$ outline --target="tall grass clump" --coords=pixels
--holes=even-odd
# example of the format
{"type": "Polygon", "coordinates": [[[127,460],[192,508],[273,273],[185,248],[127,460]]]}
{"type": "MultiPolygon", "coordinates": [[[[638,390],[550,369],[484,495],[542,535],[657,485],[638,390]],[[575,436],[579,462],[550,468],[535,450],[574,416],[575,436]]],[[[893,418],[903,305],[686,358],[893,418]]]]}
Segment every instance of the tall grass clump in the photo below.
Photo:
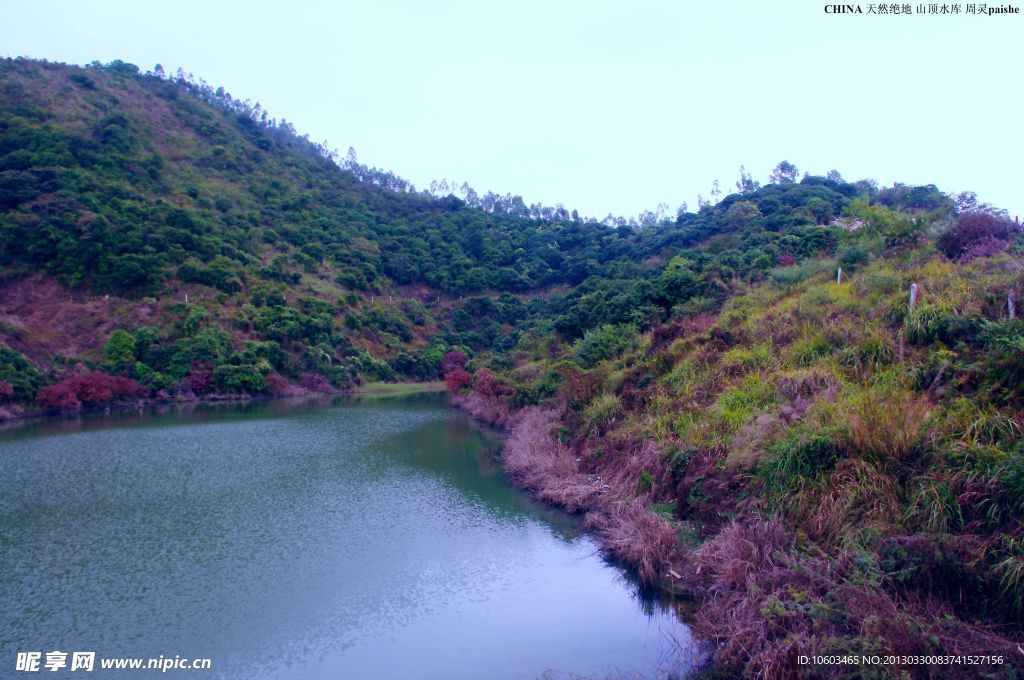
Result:
{"type": "Polygon", "coordinates": [[[925,398],[892,386],[883,386],[865,390],[851,401],[848,417],[848,442],[851,456],[885,465],[892,461],[902,462],[911,457],[922,443],[924,433],[923,428],[930,411],[930,406],[925,398]]]}

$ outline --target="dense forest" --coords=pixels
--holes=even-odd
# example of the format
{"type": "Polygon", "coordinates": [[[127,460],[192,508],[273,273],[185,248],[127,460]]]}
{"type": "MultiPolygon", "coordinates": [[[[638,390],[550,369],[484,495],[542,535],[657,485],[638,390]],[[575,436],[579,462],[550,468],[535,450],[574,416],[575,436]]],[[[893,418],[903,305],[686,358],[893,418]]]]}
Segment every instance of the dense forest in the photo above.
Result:
{"type": "MultiPolygon", "coordinates": [[[[78,325],[111,327],[105,338],[88,331],[92,344],[61,343],[43,318],[25,328],[16,308],[8,308],[3,334],[9,346],[29,356],[52,382],[80,364],[131,378],[144,390],[258,392],[303,379],[344,388],[363,379],[437,379],[441,357],[453,347],[467,354],[507,354],[528,330],[549,322],[568,341],[603,323],[631,324],[643,330],[668,319],[679,304],[692,311],[716,309],[740,281],[760,279],[775,265],[833,248],[839,231],[831,222],[862,193],[893,204],[944,206],[947,199],[932,188],[878,193],[871,184],[849,185],[837,177],[796,179],[795,169],[764,188],[744,176],[743,192],[672,221],[608,219],[620,226],[581,220],[577,213],[464,189],[467,200],[417,191],[394,174],[367,168],[298,136],[290,125],[184,74],[173,79],[120,62],[83,68],[10,59],[0,64],[0,264],[7,284],[34,274],[53,282],[52,299],[105,300],[104,307],[79,319],[78,325]]],[[[18,397],[28,399],[44,377],[17,373],[18,397]]],[[[65,330],[76,341],[84,335],[79,327],[65,330]]]]}
{"type": "MultiPolygon", "coordinates": [[[[790,678],[797,654],[1001,654],[1003,663],[946,667],[949,676],[1017,677],[1024,666],[1024,400],[1024,346],[1015,302],[1024,289],[1024,242],[1018,222],[968,193],[947,195],[934,186],[904,186],[806,175],[782,161],[763,186],[741,170],[736,192],[665,219],[663,210],[597,221],[563,208],[436,183],[422,192],[392,173],[368,168],[298,134],[290,124],[181,72],[175,77],[120,62],[79,67],[20,59],[0,61],[0,411],[5,417],[142,400],[292,394],[350,389],[366,381],[443,379],[461,407],[510,431],[504,464],[518,482],[549,502],[583,513],[612,555],[634,569],[646,584],[689,593],[702,603],[696,629],[715,644],[713,675],[790,678]]],[[[881,668],[836,666],[807,674],[877,676],[881,668]]]]}

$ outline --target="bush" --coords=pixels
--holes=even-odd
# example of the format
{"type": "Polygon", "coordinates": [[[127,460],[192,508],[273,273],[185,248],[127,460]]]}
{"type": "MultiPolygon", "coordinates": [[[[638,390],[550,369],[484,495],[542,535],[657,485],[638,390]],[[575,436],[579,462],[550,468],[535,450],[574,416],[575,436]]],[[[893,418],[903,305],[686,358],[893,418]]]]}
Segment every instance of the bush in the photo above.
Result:
{"type": "Polygon", "coordinates": [[[42,373],[23,355],[3,345],[0,345],[0,380],[11,385],[14,399],[22,401],[28,401],[34,398],[39,390],[42,380],[42,373]]]}
{"type": "Polygon", "coordinates": [[[780,491],[793,488],[799,479],[814,479],[820,472],[830,470],[839,458],[840,450],[836,444],[832,433],[827,431],[809,431],[801,428],[790,432],[785,438],[768,447],[767,455],[761,464],[759,472],[769,489],[780,491]]]}
{"type": "Polygon", "coordinates": [[[276,373],[272,373],[264,377],[266,384],[266,389],[267,393],[274,397],[285,397],[292,396],[298,391],[283,377],[276,373]]]}
{"type": "Polygon", "coordinates": [[[870,260],[869,250],[862,244],[856,243],[848,246],[840,251],[837,255],[838,262],[844,269],[848,273],[853,273],[859,265],[865,264],[870,260]]]}
{"type": "Polygon", "coordinates": [[[327,394],[337,393],[335,389],[330,383],[328,379],[322,375],[317,373],[308,372],[302,374],[300,381],[300,385],[307,390],[318,393],[327,394]]]}
{"type": "Polygon", "coordinates": [[[103,349],[104,360],[103,365],[104,370],[114,373],[121,374],[127,373],[134,368],[136,356],[136,339],[134,335],[122,329],[118,329],[112,333],[103,349]]]}
{"type": "Polygon", "coordinates": [[[848,425],[851,456],[882,463],[893,460],[900,461],[907,459],[921,443],[924,422],[929,414],[928,404],[925,399],[899,389],[884,387],[869,389],[854,402],[850,411],[848,425]]]}
{"type": "Polygon", "coordinates": [[[267,384],[261,372],[253,365],[234,366],[230,365],[221,365],[214,369],[212,375],[213,383],[219,391],[230,393],[259,393],[266,390],[267,384]]]}
{"type": "Polygon", "coordinates": [[[451,392],[458,392],[468,387],[471,383],[472,379],[470,374],[461,368],[457,368],[450,371],[444,375],[444,380],[447,390],[451,392]]]}
{"type": "Polygon", "coordinates": [[[144,396],[146,390],[132,379],[120,376],[112,376],[96,371],[90,374],[73,376],[42,389],[37,396],[37,403],[45,410],[75,411],[84,406],[97,406],[106,405],[119,400],[134,399],[144,396]]]}
{"type": "Polygon", "coordinates": [[[206,362],[194,361],[186,378],[187,388],[196,394],[206,394],[212,391],[213,385],[212,375],[213,373],[213,362],[206,362]]]}
{"type": "Polygon", "coordinates": [[[809,278],[827,273],[834,274],[836,264],[830,260],[809,260],[798,265],[779,267],[773,269],[768,272],[768,278],[776,287],[783,288],[793,286],[809,278]]]}
{"type": "Polygon", "coordinates": [[[463,352],[457,350],[453,350],[445,353],[440,366],[440,374],[444,375],[456,370],[465,370],[468,360],[466,356],[463,352]]]}
{"type": "Polygon", "coordinates": [[[601,361],[617,357],[632,347],[636,341],[637,329],[631,324],[606,324],[597,328],[589,330],[585,333],[584,337],[574,343],[573,351],[577,362],[584,368],[592,368],[601,361]]]}
{"type": "Polygon", "coordinates": [[[997,252],[1007,247],[1017,228],[1009,219],[986,213],[968,213],[960,217],[954,227],[945,233],[937,243],[938,248],[950,259],[969,259],[975,256],[997,252]]]}
{"type": "Polygon", "coordinates": [[[42,388],[37,396],[36,400],[40,408],[49,411],[76,411],[80,410],[82,405],[80,400],[78,399],[72,386],[65,381],[42,388]]]}

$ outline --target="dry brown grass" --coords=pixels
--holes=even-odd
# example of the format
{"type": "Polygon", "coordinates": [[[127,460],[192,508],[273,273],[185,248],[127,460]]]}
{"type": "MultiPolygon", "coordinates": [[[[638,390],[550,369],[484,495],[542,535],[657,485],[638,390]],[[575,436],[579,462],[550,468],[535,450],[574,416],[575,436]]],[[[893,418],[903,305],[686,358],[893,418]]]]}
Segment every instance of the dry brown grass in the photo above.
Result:
{"type": "Polygon", "coordinates": [[[851,456],[885,465],[893,461],[905,461],[916,451],[922,441],[924,424],[930,413],[930,405],[926,398],[896,388],[876,388],[864,392],[853,403],[848,417],[849,451],[851,456]]]}
{"type": "Polygon", "coordinates": [[[647,586],[657,583],[664,575],[676,552],[676,533],[671,524],[663,518],[648,512],[646,502],[640,498],[628,502],[624,501],[605,503],[601,509],[588,513],[584,525],[596,533],[607,553],[633,567],[642,583],[647,586]]]}

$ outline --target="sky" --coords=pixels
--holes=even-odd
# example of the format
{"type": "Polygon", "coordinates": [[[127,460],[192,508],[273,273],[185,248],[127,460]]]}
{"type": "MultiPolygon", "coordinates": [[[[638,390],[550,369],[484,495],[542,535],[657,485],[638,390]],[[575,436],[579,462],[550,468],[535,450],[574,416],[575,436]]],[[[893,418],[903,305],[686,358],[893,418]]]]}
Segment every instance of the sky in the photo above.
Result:
{"type": "Polygon", "coordinates": [[[0,54],[80,64],[121,59],[148,71],[159,62],[169,74],[180,68],[292,122],[299,131],[344,153],[353,146],[361,163],[393,171],[423,188],[433,179],[467,180],[477,191],[519,194],[529,203],[560,204],[589,216],[633,215],[662,203],[695,207],[698,192],[707,197],[716,178],[728,194],[742,165],[760,181],[784,158],[813,175],[836,169],[848,180],[870,178],[882,183],[935,184],[945,192],[976,191],[980,199],[1024,216],[1021,163],[1024,158],[1021,15],[878,15],[826,13],[826,2],[771,0],[719,2],[575,1],[391,0],[316,2],[77,2],[0,0],[0,54]]]}

